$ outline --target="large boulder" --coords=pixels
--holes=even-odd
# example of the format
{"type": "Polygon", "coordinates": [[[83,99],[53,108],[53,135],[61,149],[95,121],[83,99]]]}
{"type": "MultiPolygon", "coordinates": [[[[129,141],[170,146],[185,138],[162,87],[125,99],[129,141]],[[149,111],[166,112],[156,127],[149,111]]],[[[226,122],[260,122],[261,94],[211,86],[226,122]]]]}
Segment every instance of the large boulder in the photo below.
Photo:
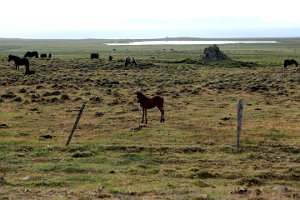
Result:
{"type": "Polygon", "coordinates": [[[217,45],[213,45],[211,46],[210,46],[206,48],[205,48],[203,53],[202,58],[204,62],[212,61],[216,61],[225,60],[229,59],[227,55],[226,55],[221,51],[220,50],[218,46],[217,45]]]}

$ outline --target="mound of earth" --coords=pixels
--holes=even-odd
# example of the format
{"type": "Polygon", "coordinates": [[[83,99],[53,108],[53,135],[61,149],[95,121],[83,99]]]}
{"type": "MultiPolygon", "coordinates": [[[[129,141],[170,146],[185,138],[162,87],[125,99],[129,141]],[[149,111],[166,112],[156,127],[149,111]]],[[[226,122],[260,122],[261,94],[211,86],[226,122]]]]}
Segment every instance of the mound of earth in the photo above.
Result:
{"type": "Polygon", "coordinates": [[[212,61],[216,61],[225,60],[229,59],[227,55],[226,55],[221,51],[217,45],[213,45],[211,46],[210,46],[206,48],[205,48],[203,53],[202,58],[204,62],[212,61]]]}

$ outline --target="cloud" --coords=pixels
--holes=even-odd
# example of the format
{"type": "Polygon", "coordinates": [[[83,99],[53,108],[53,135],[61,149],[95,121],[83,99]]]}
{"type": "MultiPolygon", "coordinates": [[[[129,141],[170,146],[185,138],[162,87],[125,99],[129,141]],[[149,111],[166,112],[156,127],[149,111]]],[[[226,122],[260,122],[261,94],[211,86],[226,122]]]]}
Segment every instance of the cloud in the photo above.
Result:
{"type": "Polygon", "coordinates": [[[286,0],[284,1],[274,0],[270,3],[269,1],[255,0],[248,1],[232,0],[223,1],[223,0],[206,1],[192,0],[154,0],[150,1],[134,0],[105,0],[101,1],[97,0],[78,0],[68,1],[54,0],[42,3],[38,0],[11,0],[1,2],[2,9],[0,13],[0,22],[1,24],[0,37],[4,35],[19,35],[33,33],[44,33],[63,32],[67,33],[78,32],[102,32],[119,33],[122,38],[125,30],[128,34],[137,35],[133,32],[145,33],[152,32],[152,33],[161,31],[162,34],[178,33],[187,34],[193,32],[205,32],[222,29],[227,30],[251,29],[256,30],[263,29],[296,28],[300,27],[300,16],[297,10],[299,5],[298,0],[286,0]]]}

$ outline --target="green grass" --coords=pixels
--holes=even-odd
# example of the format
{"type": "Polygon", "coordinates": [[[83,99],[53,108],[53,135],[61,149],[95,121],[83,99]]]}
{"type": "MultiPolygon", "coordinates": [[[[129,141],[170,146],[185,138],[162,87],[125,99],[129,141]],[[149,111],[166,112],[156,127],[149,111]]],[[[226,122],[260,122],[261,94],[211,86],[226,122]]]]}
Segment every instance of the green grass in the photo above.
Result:
{"type": "Polygon", "coordinates": [[[199,60],[205,45],[181,46],[105,46],[106,40],[30,40],[0,39],[0,124],[6,124],[0,127],[0,177],[4,177],[7,183],[0,185],[0,196],[4,198],[47,199],[91,199],[96,198],[145,199],[272,199],[276,198],[289,199],[299,193],[299,163],[300,103],[299,69],[291,66],[285,76],[282,65],[285,58],[299,59],[300,42],[298,38],[279,38],[280,43],[263,45],[255,44],[221,45],[220,49],[234,61],[253,62],[258,66],[246,67],[232,62],[210,63],[205,65],[199,60]],[[159,111],[155,109],[148,110],[148,125],[141,125],[141,110],[134,93],[140,90],[149,96],[158,94],[164,97],[165,103],[166,122],[162,124],[159,120],[159,111]],[[31,69],[36,70],[36,75],[25,77],[23,67],[16,71],[13,64],[7,62],[7,54],[23,55],[28,49],[53,54],[52,60],[30,59],[31,69]],[[237,102],[242,97],[245,101],[245,115],[241,140],[241,148],[235,148],[236,134],[236,110],[237,102]],[[66,142],[82,102],[86,102],[85,109],[70,145],[66,147],[66,142]],[[139,66],[124,68],[123,58],[130,55],[137,59],[139,66]],[[10,92],[21,98],[20,102],[1,96],[10,92]],[[89,60],[90,52],[100,52],[100,60],[89,60]],[[243,195],[234,193],[239,188],[246,188],[251,192],[243,195]],[[283,185],[289,189],[285,191],[277,189],[279,185],[283,185]],[[110,54],[115,58],[111,63],[107,60],[110,54]],[[262,189],[262,194],[256,195],[255,189],[262,189]],[[43,135],[51,135],[52,139],[45,139],[43,135]],[[70,99],[62,99],[67,95],[70,99]]]}

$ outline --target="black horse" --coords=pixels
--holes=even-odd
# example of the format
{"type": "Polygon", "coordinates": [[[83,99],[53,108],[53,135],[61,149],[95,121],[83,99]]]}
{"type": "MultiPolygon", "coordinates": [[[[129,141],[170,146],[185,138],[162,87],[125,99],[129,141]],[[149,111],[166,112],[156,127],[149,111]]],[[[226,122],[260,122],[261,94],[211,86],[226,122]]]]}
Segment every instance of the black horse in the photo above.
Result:
{"type": "Polygon", "coordinates": [[[108,58],[110,62],[114,59],[113,58],[110,54],[109,57],[110,58],[108,58]]]}
{"type": "Polygon", "coordinates": [[[9,62],[13,60],[15,62],[16,70],[19,70],[19,66],[21,65],[25,65],[25,70],[28,71],[29,71],[29,60],[26,58],[21,58],[17,56],[11,55],[10,56],[9,54],[8,59],[9,62]]]}
{"type": "Polygon", "coordinates": [[[286,67],[294,64],[297,68],[298,64],[297,61],[293,59],[287,59],[285,60],[284,61],[284,68],[288,68],[286,67]]]}
{"type": "Polygon", "coordinates": [[[38,58],[38,52],[36,51],[31,51],[33,52],[27,51],[24,56],[25,57],[33,57],[38,58]]]}
{"type": "Polygon", "coordinates": [[[90,58],[91,59],[99,59],[99,54],[97,53],[91,53],[90,58]]]}
{"type": "Polygon", "coordinates": [[[40,58],[47,58],[47,54],[45,53],[41,53],[40,56],[40,58]]]}
{"type": "Polygon", "coordinates": [[[134,57],[126,57],[125,60],[125,67],[126,67],[130,64],[135,64],[133,65],[137,66],[137,63],[134,57]]]}

